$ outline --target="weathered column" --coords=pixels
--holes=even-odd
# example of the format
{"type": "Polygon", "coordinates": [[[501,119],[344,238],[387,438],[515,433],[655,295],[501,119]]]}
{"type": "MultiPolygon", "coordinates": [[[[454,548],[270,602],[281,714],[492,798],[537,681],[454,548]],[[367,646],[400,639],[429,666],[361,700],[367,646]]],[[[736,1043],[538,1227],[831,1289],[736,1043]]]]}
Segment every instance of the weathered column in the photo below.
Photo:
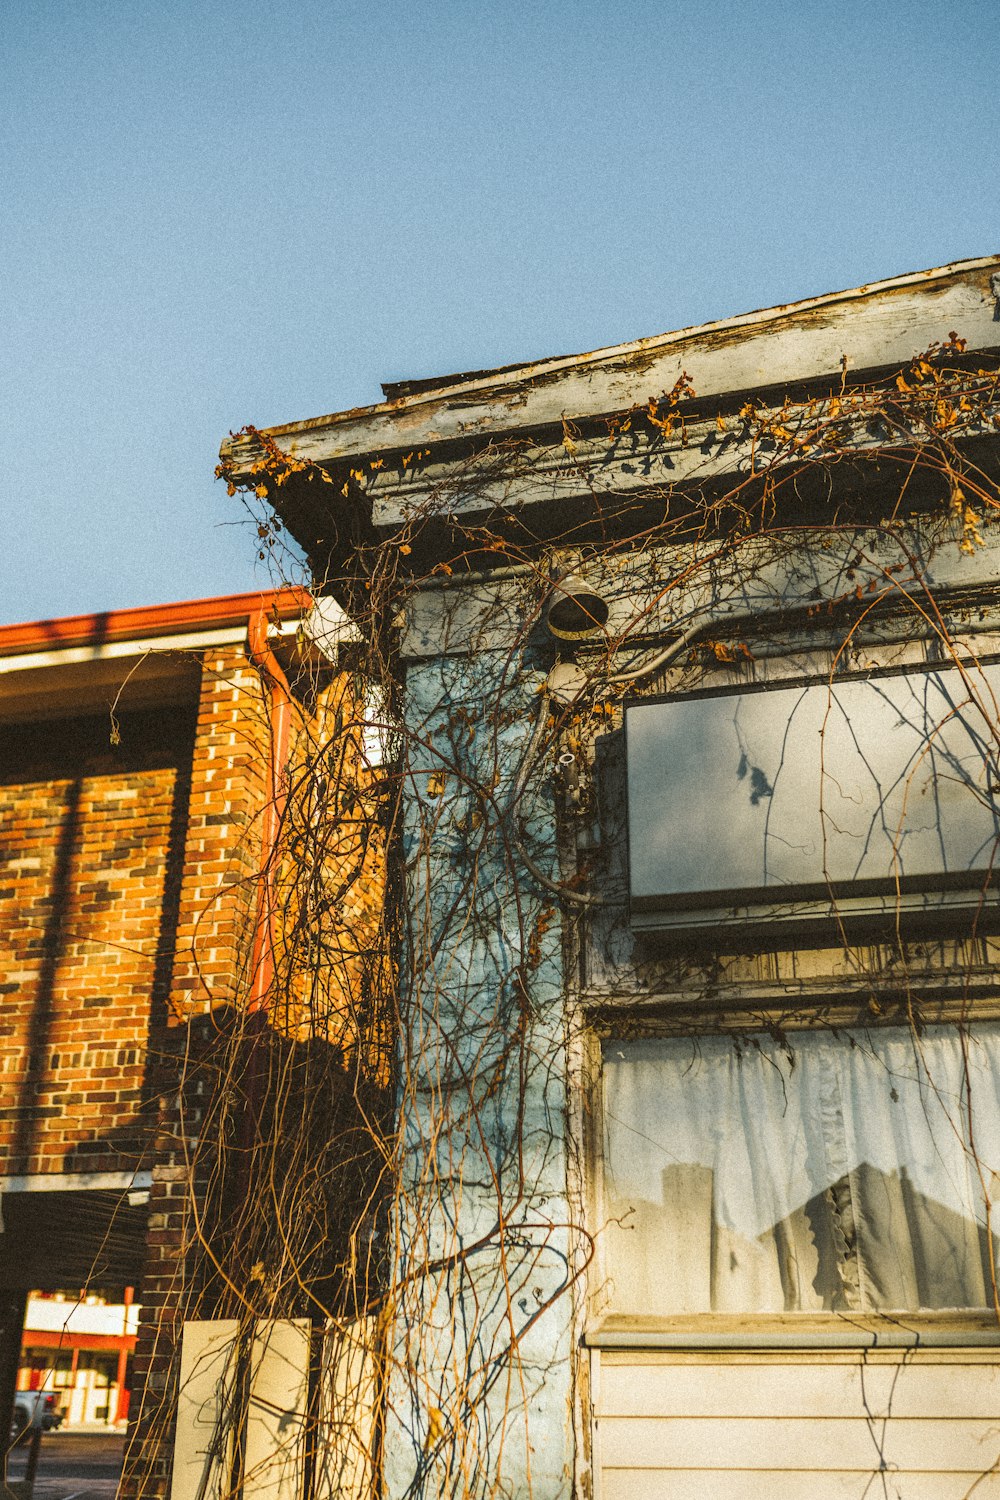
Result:
{"type": "Polygon", "coordinates": [[[571,1252],[566,1194],[565,1088],[560,927],[551,893],[530,872],[527,862],[555,874],[555,828],[550,776],[536,756],[546,654],[521,640],[534,602],[520,586],[475,599],[478,627],[455,649],[456,612],[469,607],[460,587],[428,591],[415,603],[420,617],[406,674],[405,856],[408,886],[400,1100],[404,1154],[395,1248],[396,1318],[391,1335],[385,1462],[387,1493],[395,1497],[525,1495],[547,1500],[569,1493],[572,1481],[571,1252]]]}

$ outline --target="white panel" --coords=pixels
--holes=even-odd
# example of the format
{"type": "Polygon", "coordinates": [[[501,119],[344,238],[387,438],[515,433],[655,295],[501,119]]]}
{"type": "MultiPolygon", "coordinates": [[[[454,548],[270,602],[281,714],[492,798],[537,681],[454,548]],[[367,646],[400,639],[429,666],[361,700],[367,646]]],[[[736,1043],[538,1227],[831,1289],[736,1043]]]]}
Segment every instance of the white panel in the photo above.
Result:
{"type": "Polygon", "coordinates": [[[721,1500],[824,1500],[1000,1500],[1000,1474],[920,1472],[902,1475],[890,1472],[866,1475],[853,1472],[763,1472],[743,1474],[725,1473],[710,1470],[681,1472],[613,1470],[602,1475],[601,1500],[721,1500]]]}
{"type": "Polygon", "coordinates": [[[927,887],[944,877],[975,885],[992,866],[1000,825],[994,794],[1000,784],[995,731],[1000,668],[991,665],[962,673],[957,669],[632,705],[626,713],[632,914],[712,902],[729,907],[741,891],[754,900],[827,895],[827,883],[869,882],[894,898],[897,879],[927,887]]]}
{"type": "Polygon", "coordinates": [[[306,1319],[261,1323],[253,1339],[249,1409],[247,1419],[243,1492],[244,1500],[298,1500],[303,1484],[304,1437],[308,1387],[310,1324],[306,1319]]]}
{"type": "Polygon", "coordinates": [[[804,1420],[760,1416],[752,1418],[605,1418],[600,1420],[602,1462],[606,1468],[655,1469],[692,1469],[710,1465],[719,1470],[852,1470],[871,1473],[885,1465],[894,1470],[932,1470],[980,1473],[991,1468],[1000,1454],[1000,1425],[997,1420],[939,1420],[894,1418],[889,1421],[833,1418],[804,1420]]]}
{"type": "Polygon", "coordinates": [[[171,1500],[219,1500],[227,1493],[232,1450],[232,1434],[220,1427],[220,1414],[228,1408],[232,1393],[235,1373],[235,1342],[238,1325],[235,1320],[189,1321],[183,1328],[180,1375],[171,1492],[171,1500]]]}
{"type": "Polygon", "coordinates": [[[600,1399],[595,1405],[598,1417],[754,1417],[779,1412],[789,1418],[856,1418],[866,1413],[872,1418],[978,1418],[1000,1420],[1000,1368],[979,1362],[966,1364],[905,1363],[813,1365],[681,1364],[633,1365],[613,1363],[603,1359],[600,1399]]]}
{"type": "Polygon", "coordinates": [[[378,1365],[374,1350],[375,1322],[369,1319],[328,1331],[324,1341],[321,1414],[313,1500],[364,1500],[373,1493],[375,1425],[378,1384],[378,1365]]]}
{"type": "MultiPolygon", "coordinates": [[[[249,1407],[245,1415],[244,1500],[299,1500],[303,1475],[303,1438],[308,1386],[309,1322],[299,1320],[261,1323],[252,1340],[249,1407]]],[[[237,1320],[190,1321],[184,1325],[171,1495],[171,1500],[225,1500],[231,1489],[234,1454],[234,1403],[237,1381],[237,1320]]]]}

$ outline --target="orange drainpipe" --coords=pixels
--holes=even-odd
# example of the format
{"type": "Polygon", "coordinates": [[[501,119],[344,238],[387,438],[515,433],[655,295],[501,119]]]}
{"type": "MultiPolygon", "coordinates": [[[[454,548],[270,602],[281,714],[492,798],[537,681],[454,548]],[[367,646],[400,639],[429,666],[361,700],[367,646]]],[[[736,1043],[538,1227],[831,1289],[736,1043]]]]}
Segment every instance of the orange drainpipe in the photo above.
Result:
{"type": "Polygon", "coordinates": [[[262,606],[248,621],[248,637],[251,663],[261,671],[270,691],[270,751],[268,759],[267,799],[262,822],[261,871],[259,882],[251,970],[252,980],[247,1009],[250,1014],[266,1014],[269,1009],[269,994],[274,975],[276,904],[276,849],[287,802],[286,773],[293,701],[286,675],[268,643],[268,614],[262,606]]]}
{"type": "Polygon", "coordinates": [[[261,869],[259,874],[252,957],[251,986],[247,1004],[249,1027],[249,1047],[245,1070],[245,1100],[238,1132],[240,1149],[237,1196],[242,1201],[251,1183],[255,1130],[264,1081],[263,1074],[265,1064],[260,1045],[271,1005],[270,992],[275,970],[276,908],[276,850],[287,801],[286,772],[292,712],[292,696],[285,673],[270,647],[267,636],[268,612],[263,606],[248,621],[249,660],[260,671],[270,694],[270,745],[267,774],[267,798],[262,821],[261,869]]]}

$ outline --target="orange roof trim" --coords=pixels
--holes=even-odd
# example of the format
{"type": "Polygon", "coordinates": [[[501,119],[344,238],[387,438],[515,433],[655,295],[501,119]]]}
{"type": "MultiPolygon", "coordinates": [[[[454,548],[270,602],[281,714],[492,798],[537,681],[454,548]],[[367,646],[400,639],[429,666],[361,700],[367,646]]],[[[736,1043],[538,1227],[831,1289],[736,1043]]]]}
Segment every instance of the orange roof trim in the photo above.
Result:
{"type": "Polygon", "coordinates": [[[280,620],[287,620],[306,613],[313,604],[312,595],[304,588],[293,587],[279,590],[259,591],[158,605],[0,626],[0,656],[88,645],[97,646],[108,642],[179,634],[239,624],[263,608],[267,614],[280,620]]]}

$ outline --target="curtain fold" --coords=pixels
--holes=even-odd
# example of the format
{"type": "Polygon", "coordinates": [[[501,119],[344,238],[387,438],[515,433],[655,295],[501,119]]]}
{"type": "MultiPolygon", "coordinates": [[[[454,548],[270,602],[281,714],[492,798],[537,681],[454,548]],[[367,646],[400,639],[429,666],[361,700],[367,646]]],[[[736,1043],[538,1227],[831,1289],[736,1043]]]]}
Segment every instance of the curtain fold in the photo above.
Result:
{"type": "Polygon", "coordinates": [[[604,1055],[604,1154],[605,1262],[612,1311],[643,1313],[830,1311],[882,1312],[991,1307],[996,1238],[987,1224],[986,1195],[1000,1166],[1000,1025],[931,1028],[918,1037],[905,1027],[855,1031],[799,1031],[779,1040],[767,1034],[605,1043],[604,1055]]]}

